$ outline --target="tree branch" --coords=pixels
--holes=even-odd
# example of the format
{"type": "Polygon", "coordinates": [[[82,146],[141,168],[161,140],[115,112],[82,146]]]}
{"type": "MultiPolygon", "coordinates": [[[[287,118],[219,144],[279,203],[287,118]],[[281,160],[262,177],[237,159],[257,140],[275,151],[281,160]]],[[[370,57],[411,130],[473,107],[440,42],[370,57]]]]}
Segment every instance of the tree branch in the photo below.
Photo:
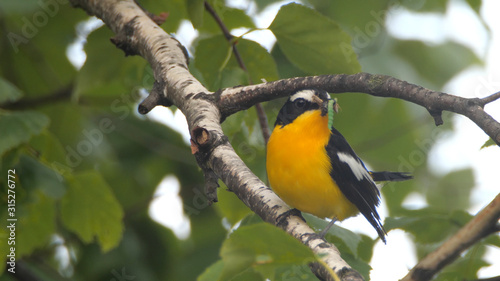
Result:
{"type": "Polygon", "coordinates": [[[481,99],[481,103],[483,107],[487,104],[496,100],[500,99],[500,91],[496,93],[481,99]]]}
{"type": "Polygon", "coordinates": [[[500,192],[494,200],[475,216],[474,218],[436,250],[428,255],[419,262],[401,281],[421,281],[428,280],[445,266],[455,260],[466,249],[481,239],[496,231],[498,221],[500,218],[500,192]]]}
{"type": "Polygon", "coordinates": [[[36,98],[30,99],[21,99],[11,103],[8,102],[3,104],[0,104],[0,108],[13,110],[17,110],[22,109],[31,108],[63,100],[70,100],[73,90],[73,85],[68,85],[59,89],[51,94],[36,98]]]}
{"type": "MultiPolygon", "coordinates": [[[[309,247],[321,258],[324,263],[338,274],[350,278],[342,280],[362,280],[361,276],[342,259],[336,247],[322,239],[310,228],[298,214],[292,210],[273,192],[249,170],[230,145],[220,126],[221,116],[214,94],[209,92],[204,86],[189,73],[184,47],[176,40],[162,30],[132,0],[103,0],[99,1],[71,0],[72,4],[102,19],[105,23],[116,35],[112,41],[128,55],[139,54],[151,64],[157,84],[165,87],[155,87],[154,94],[159,96],[151,97],[141,111],[146,112],[152,106],[152,102],[159,99],[175,105],[183,112],[187,119],[192,138],[192,149],[204,172],[211,171],[218,177],[248,206],[264,220],[280,227],[309,247]]],[[[316,266],[313,272],[323,280],[333,280],[332,276],[321,266],[316,266]]],[[[213,174],[205,178],[213,183],[213,174]]]]}
{"type": "Polygon", "coordinates": [[[500,124],[483,110],[486,104],[500,98],[500,94],[497,93],[483,99],[475,98],[465,98],[431,90],[385,75],[376,75],[364,73],[350,75],[328,75],[292,78],[254,85],[229,88],[218,92],[218,106],[221,110],[222,119],[238,111],[247,109],[253,104],[287,96],[292,92],[300,89],[317,88],[323,89],[331,93],[361,92],[380,97],[389,97],[402,99],[422,106],[427,109],[435,121],[437,126],[443,123],[441,116],[442,111],[448,111],[460,114],[465,116],[475,123],[500,146],[500,124]]]}

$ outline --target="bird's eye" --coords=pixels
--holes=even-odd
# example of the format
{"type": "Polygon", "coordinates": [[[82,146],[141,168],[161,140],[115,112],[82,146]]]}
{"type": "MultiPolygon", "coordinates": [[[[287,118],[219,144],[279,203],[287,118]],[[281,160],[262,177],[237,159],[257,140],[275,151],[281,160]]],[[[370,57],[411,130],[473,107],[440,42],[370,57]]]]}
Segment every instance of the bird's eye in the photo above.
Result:
{"type": "Polygon", "coordinates": [[[304,99],[300,98],[299,98],[294,101],[294,105],[299,108],[301,108],[305,106],[306,102],[304,99]]]}

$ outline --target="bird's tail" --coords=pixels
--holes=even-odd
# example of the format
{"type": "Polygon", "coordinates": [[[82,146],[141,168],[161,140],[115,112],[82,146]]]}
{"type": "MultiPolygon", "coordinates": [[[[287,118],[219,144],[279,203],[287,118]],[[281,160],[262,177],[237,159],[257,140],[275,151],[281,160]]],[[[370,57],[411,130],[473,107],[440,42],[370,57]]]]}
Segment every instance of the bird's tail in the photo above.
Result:
{"type": "Polygon", "coordinates": [[[370,172],[372,179],[377,182],[380,181],[401,181],[408,180],[413,178],[413,176],[409,173],[391,172],[383,171],[381,172],[370,172]]]}

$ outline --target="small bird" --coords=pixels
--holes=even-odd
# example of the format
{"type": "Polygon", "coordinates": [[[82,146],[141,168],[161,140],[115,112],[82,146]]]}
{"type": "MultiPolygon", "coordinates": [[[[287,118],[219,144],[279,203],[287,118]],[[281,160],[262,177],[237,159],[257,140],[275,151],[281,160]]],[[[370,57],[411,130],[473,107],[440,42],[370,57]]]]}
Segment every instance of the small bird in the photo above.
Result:
{"type": "Polygon", "coordinates": [[[290,96],[279,112],[273,131],[267,145],[267,160],[266,165],[269,181],[272,188],[288,205],[301,211],[309,213],[321,218],[328,218],[333,219],[329,224],[320,234],[323,238],[335,221],[341,220],[357,215],[360,211],[376,230],[379,236],[384,243],[386,234],[376,209],[380,202],[380,193],[374,181],[400,181],[413,178],[408,174],[393,172],[370,172],[339,131],[329,124],[328,112],[329,103],[333,103],[335,113],[338,107],[326,91],[315,89],[299,91],[290,96]]]}

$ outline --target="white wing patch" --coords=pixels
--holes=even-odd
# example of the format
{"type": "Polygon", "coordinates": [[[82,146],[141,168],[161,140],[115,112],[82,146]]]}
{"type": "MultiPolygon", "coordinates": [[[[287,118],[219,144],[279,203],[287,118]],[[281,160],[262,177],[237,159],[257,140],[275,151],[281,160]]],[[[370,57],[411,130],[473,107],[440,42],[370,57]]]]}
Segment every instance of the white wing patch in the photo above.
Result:
{"type": "Polygon", "coordinates": [[[313,90],[301,90],[303,91],[299,91],[291,96],[290,99],[292,102],[299,98],[302,98],[307,101],[312,102],[313,102],[313,97],[315,94],[313,90]]]}
{"type": "Polygon", "coordinates": [[[371,176],[361,163],[350,155],[345,153],[337,153],[339,160],[345,163],[350,167],[356,178],[360,181],[364,178],[371,180],[371,176]]]}

